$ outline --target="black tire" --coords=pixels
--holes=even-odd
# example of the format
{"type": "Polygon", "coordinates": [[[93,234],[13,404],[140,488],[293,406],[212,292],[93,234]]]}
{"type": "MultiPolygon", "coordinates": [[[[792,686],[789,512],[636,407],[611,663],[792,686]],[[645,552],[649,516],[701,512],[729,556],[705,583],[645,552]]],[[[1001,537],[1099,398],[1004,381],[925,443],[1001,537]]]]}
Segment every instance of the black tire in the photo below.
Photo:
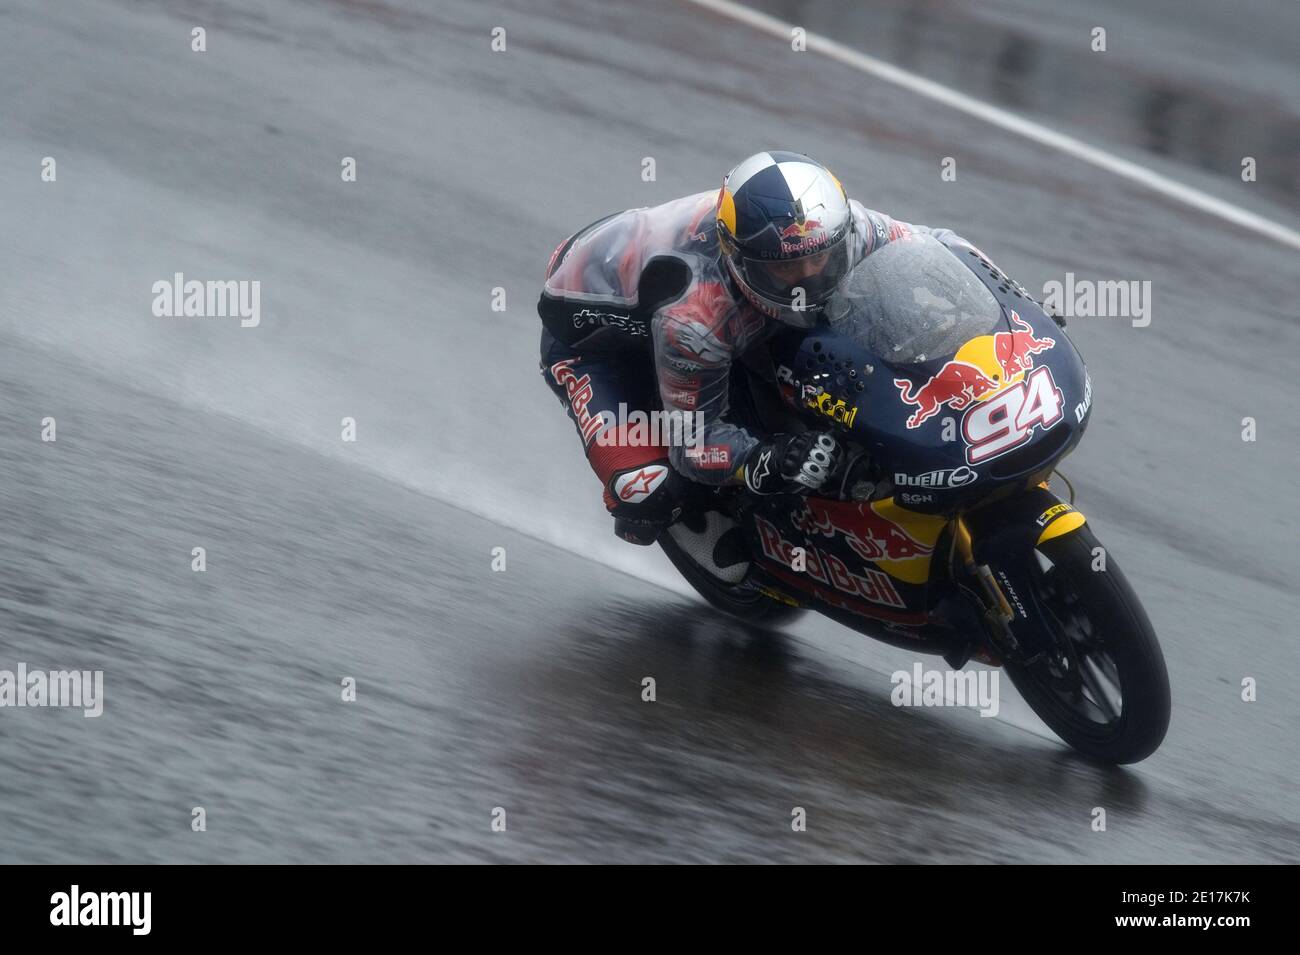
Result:
{"type": "Polygon", "coordinates": [[[665,531],[658,537],[658,543],[676,568],[693,588],[712,606],[744,622],[767,627],[776,627],[792,621],[805,613],[802,609],[788,605],[751,588],[742,586],[731,587],[722,583],[698,565],[665,531]]]}
{"type": "Polygon", "coordinates": [[[1149,620],[1134,591],[1107,551],[1105,571],[1091,570],[1097,539],[1086,526],[1037,548],[1052,565],[1042,569],[1034,581],[1036,604],[1050,612],[1062,650],[1055,662],[1041,661],[1026,667],[1008,661],[1005,667],[1015,687],[1045,723],[1071,747],[1090,757],[1112,764],[1135,763],[1151,755],[1164,739],[1170,719],[1170,687],[1164,658],[1149,620]],[[1104,690],[1118,684],[1119,706],[1104,690]],[[1110,720],[1094,720],[1092,711],[1110,720]],[[1102,705],[1090,701],[1102,697],[1102,705]]]}

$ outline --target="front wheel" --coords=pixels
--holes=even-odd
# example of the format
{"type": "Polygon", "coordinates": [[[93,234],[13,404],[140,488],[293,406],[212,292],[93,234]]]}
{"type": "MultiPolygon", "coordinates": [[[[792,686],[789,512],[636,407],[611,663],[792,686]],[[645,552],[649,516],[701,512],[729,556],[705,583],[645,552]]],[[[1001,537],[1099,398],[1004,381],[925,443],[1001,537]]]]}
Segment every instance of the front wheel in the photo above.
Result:
{"type": "Polygon", "coordinates": [[[1165,662],[1150,621],[1123,573],[1087,527],[1038,546],[1031,584],[1034,601],[1055,638],[1053,648],[1029,664],[1007,661],[1005,667],[1014,685],[1043,721],[1070,746],[1091,757],[1115,764],[1135,763],[1154,753],[1165,737],[1170,717],[1170,689],[1165,662]]]}

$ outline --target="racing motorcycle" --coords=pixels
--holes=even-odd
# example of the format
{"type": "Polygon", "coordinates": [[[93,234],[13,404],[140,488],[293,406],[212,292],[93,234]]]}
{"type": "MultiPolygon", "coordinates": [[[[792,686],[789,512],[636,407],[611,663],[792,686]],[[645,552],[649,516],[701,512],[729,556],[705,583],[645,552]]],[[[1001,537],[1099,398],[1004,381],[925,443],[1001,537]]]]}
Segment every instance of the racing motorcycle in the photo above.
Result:
{"type": "Polygon", "coordinates": [[[768,343],[767,359],[732,377],[732,417],[769,433],[802,426],[836,430],[844,450],[840,465],[818,496],[757,496],[742,488],[713,489],[681,519],[689,535],[662,534],[659,543],[682,575],[711,604],[743,620],[769,626],[810,608],[883,642],[942,657],[955,669],[974,659],[1004,668],[1025,700],[1054,732],[1079,752],[1108,763],[1136,763],[1153,753],[1166,735],[1171,692],[1163,656],[1147,615],[1115,560],[1094,535],[1057,466],[1079,443],[1091,418],[1092,390],[1086,365],[1056,319],[974,247],[917,235],[882,247],[859,263],[827,310],[827,320],[809,331],[784,330],[768,343]],[[727,548],[725,532],[738,526],[747,546],[727,548]]]}

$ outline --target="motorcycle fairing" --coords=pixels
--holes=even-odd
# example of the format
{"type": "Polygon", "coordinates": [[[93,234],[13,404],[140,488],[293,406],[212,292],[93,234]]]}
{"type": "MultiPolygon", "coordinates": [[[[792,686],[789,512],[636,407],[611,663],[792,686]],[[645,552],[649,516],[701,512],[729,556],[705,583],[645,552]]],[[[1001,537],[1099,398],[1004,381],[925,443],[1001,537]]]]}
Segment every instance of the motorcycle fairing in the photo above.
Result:
{"type": "Polygon", "coordinates": [[[763,569],[797,591],[837,608],[881,620],[921,624],[929,608],[927,592],[933,572],[932,564],[939,539],[949,521],[945,517],[911,512],[890,500],[863,503],[785,496],[753,502],[750,509],[751,548],[763,569]],[[798,555],[794,548],[802,548],[803,571],[791,568],[798,555]]]}

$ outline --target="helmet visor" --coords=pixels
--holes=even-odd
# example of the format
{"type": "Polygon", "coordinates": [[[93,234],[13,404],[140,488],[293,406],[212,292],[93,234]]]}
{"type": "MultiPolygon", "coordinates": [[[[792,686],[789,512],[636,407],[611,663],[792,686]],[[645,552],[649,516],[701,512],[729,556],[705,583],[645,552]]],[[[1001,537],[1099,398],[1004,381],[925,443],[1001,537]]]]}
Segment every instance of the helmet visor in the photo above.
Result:
{"type": "Polygon", "coordinates": [[[763,297],[786,306],[818,307],[835,291],[849,272],[849,246],[846,235],[830,247],[800,257],[781,259],[762,259],[739,255],[739,269],[745,282],[763,297]]]}

